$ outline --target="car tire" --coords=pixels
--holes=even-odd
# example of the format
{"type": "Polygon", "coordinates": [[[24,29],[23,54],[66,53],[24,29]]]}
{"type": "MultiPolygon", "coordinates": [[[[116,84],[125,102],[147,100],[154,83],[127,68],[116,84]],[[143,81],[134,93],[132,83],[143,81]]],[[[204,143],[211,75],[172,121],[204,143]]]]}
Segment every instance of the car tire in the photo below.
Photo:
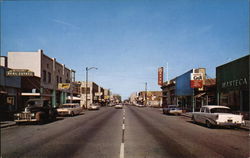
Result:
{"type": "Polygon", "coordinates": [[[206,122],[206,126],[209,128],[212,128],[213,126],[210,121],[207,120],[206,122]]]}
{"type": "Polygon", "coordinates": [[[192,118],[191,118],[194,124],[196,124],[197,123],[193,115],[192,118]]]}
{"type": "Polygon", "coordinates": [[[35,117],[37,121],[39,124],[43,124],[44,122],[44,113],[40,112],[37,112],[35,115],[35,117]]]}

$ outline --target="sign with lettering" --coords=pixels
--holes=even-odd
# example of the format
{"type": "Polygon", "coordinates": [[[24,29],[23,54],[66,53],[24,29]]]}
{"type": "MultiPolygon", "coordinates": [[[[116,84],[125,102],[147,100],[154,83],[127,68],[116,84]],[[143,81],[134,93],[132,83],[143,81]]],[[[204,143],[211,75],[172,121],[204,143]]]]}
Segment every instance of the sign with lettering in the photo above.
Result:
{"type": "Polygon", "coordinates": [[[34,72],[31,71],[26,69],[11,69],[13,70],[9,70],[6,72],[6,76],[34,76],[34,72]]]}
{"type": "Polygon", "coordinates": [[[161,68],[158,68],[158,85],[162,86],[163,84],[163,74],[164,70],[163,67],[159,67],[161,68]]]}
{"type": "Polygon", "coordinates": [[[222,88],[223,88],[238,87],[244,85],[248,85],[248,83],[247,78],[240,78],[242,79],[238,79],[229,81],[222,82],[222,88]]]}
{"type": "Polygon", "coordinates": [[[63,90],[68,90],[70,87],[70,83],[59,83],[58,85],[58,89],[63,90]]]}
{"type": "Polygon", "coordinates": [[[191,73],[190,86],[192,88],[202,88],[203,86],[203,77],[202,73],[191,73]]]}

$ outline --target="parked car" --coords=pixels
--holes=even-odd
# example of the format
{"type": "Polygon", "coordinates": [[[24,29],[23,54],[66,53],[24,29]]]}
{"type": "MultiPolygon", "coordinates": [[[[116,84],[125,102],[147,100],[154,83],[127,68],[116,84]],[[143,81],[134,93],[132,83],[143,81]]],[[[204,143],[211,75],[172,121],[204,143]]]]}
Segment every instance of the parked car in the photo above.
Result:
{"type": "Polygon", "coordinates": [[[230,108],[225,106],[213,105],[214,106],[208,105],[210,106],[205,106],[201,107],[200,112],[195,112],[192,114],[192,118],[193,122],[196,122],[206,124],[207,127],[210,128],[214,126],[235,126],[233,127],[242,126],[240,125],[244,124],[243,115],[235,114],[233,114],[230,108]]]}
{"type": "Polygon", "coordinates": [[[77,103],[65,103],[67,104],[63,104],[60,106],[59,107],[57,110],[58,115],[63,116],[69,115],[72,116],[79,114],[82,112],[82,107],[77,103]]]}
{"type": "Polygon", "coordinates": [[[88,110],[99,110],[100,108],[101,107],[97,104],[91,104],[88,108],[88,110]]]}
{"type": "Polygon", "coordinates": [[[182,113],[182,109],[176,105],[170,105],[163,107],[163,114],[169,114],[180,115],[182,113]]]}
{"type": "Polygon", "coordinates": [[[115,108],[118,109],[122,109],[123,107],[123,105],[122,104],[119,104],[115,105],[115,108]]]}
{"type": "Polygon", "coordinates": [[[52,107],[49,103],[49,100],[43,99],[29,99],[25,104],[25,108],[22,112],[14,114],[14,121],[18,123],[21,122],[37,122],[42,123],[45,121],[52,120],[56,119],[57,113],[56,109],[52,107]]]}

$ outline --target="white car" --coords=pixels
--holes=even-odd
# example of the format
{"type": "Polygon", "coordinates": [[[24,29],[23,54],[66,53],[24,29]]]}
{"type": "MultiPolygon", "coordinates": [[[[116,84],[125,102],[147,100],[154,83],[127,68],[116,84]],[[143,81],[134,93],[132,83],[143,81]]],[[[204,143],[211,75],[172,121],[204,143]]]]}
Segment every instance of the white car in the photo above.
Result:
{"type": "Polygon", "coordinates": [[[63,116],[69,115],[72,116],[79,114],[82,112],[82,107],[77,103],[65,103],[67,104],[63,104],[60,106],[59,107],[57,110],[58,115],[63,116]]]}
{"type": "Polygon", "coordinates": [[[240,125],[244,124],[243,115],[236,114],[232,114],[231,110],[229,107],[216,105],[210,106],[212,105],[209,105],[201,107],[200,112],[194,112],[192,115],[192,119],[196,124],[196,122],[206,124],[207,127],[210,128],[214,126],[242,126],[240,125]]]}
{"type": "Polygon", "coordinates": [[[100,106],[96,104],[91,104],[88,108],[88,110],[99,110],[100,108],[100,106]]]}
{"type": "Polygon", "coordinates": [[[176,105],[167,105],[169,106],[164,106],[163,109],[163,114],[170,114],[177,115],[181,115],[182,111],[182,109],[176,105]]]}
{"type": "Polygon", "coordinates": [[[119,104],[115,105],[115,108],[118,109],[122,109],[123,107],[123,105],[119,104]]]}

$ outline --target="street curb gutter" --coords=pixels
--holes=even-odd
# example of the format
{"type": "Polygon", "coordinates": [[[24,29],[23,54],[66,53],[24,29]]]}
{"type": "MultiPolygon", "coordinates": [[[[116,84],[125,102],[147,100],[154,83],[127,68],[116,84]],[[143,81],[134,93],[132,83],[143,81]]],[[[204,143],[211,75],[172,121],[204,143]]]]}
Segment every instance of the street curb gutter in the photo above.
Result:
{"type": "MultiPolygon", "coordinates": [[[[249,132],[250,128],[250,127],[248,127],[240,126],[239,128],[244,130],[248,130],[249,132]]],[[[191,115],[182,114],[180,115],[186,117],[190,118],[193,116],[191,115]]]]}
{"type": "Polygon", "coordinates": [[[1,128],[5,128],[13,126],[17,125],[16,124],[16,122],[12,122],[14,123],[10,123],[3,125],[1,125],[1,128]]]}

